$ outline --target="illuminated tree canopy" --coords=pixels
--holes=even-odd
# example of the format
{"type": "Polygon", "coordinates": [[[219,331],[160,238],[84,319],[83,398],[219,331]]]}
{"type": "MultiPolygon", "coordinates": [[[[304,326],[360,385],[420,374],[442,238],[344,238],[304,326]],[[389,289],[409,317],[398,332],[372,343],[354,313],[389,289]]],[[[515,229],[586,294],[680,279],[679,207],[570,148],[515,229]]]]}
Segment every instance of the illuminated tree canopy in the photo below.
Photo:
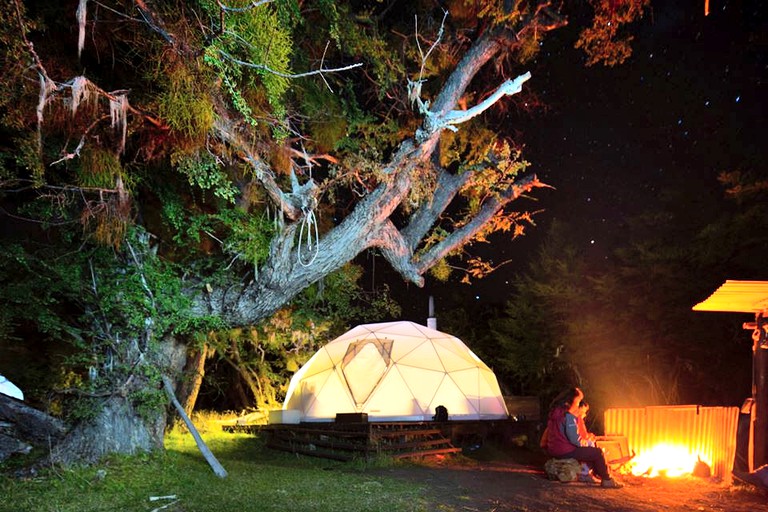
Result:
{"type": "MultiPolygon", "coordinates": [[[[4,58],[0,104],[4,142],[0,152],[0,187],[7,242],[3,255],[11,285],[4,291],[11,305],[0,320],[3,332],[16,332],[22,308],[40,332],[73,342],[80,353],[70,384],[77,396],[110,398],[107,408],[137,417],[157,404],[159,373],[174,373],[173,340],[198,332],[257,324],[311,291],[322,296],[322,283],[365,251],[376,250],[406,280],[421,286],[431,268],[443,277],[450,266],[462,265],[467,275],[482,275],[490,266],[470,256],[467,247],[497,231],[521,236],[533,213],[514,203],[544,184],[529,170],[518,143],[495,129],[503,115],[536,82],[526,68],[546,34],[568,22],[561,4],[543,1],[483,2],[373,2],[204,0],[186,1],[13,1],[0,9],[4,58]]],[[[641,15],[647,0],[594,1],[595,26],[587,28],[579,42],[592,62],[615,64],[627,57],[628,45],[621,26],[641,15]]],[[[142,419],[154,444],[163,424],[150,412],[142,419]]],[[[88,417],[95,438],[109,429],[98,410],[88,417]]],[[[81,443],[65,444],[69,451],[95,451],[81,443]]]]}

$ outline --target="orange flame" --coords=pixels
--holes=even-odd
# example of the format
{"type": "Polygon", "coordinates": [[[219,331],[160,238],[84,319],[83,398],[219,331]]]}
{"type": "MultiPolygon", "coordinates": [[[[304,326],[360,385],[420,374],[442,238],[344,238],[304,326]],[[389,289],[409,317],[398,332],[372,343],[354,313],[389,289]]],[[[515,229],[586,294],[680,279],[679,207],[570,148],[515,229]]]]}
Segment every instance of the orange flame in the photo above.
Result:
{"type": "Polygon", "coordinates": [[[671,444],[662,443],[655,446],[650,450],[637,455],[633,460],[629,471],[634,475],[653,477],[664,475],[670,477],[676,477],[692,473],[699,457],[691,453],[688,448],[671,444]]]}

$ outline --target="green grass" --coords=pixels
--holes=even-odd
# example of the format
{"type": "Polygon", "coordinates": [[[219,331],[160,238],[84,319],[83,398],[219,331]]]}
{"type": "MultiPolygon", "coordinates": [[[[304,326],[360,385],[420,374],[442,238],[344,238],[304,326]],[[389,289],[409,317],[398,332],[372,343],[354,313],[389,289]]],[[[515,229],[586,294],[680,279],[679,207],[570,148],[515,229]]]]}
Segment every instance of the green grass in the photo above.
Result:
{"type": "Polygon", "coordinates": [[[422,487],[404,481],[385,478],[372,472],[381,462],[374,464],[361,462],[343,463],[273,451],[264,447],[261,439],[252,435],[223,433],[219,428],[203,428],[206,443],[229,473],[224,480],[216,477],[202,457],[190,435],[176,430],[166,435],[166,453],[145,454],[131,457],[113,457],[96,466],[71,469],[53,469],[35,478],[20,481],[0,474],[0,512],[54,512],[151,511],[175,500],[149,501],[150,496],[176,495],[178,501],[165,508],[161,512],[296,511],[355,511],[423,511],[435,509],[422,487]]]}

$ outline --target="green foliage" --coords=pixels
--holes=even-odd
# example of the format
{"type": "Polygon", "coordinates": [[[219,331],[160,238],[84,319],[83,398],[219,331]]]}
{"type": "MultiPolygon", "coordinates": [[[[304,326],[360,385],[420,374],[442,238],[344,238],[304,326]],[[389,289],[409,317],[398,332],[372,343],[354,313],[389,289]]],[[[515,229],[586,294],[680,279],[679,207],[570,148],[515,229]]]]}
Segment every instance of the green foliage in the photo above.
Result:
{"type": "Polygon", "coordinates": [[[384,35],[380,33],[376,24],[367,25],[359,21],[369,18],[367,13],[351,14],[349,5],[329,0],[320,0],[320,4],[323,9],[323,15],[328,18],[330,35],[344,53],[353,56],[357,59],[363,59],[368,62],[377,85],[378,98],[380,99],[405,76],[405,69],[402,62],[393,56],[392,52],[384,35]]]}
{"type": "MultiPolygon", "coordinates": [[[[179,245],[188,247],[200,244],[203,236],[219,241],[224,241],[220,246],[221,253],[232,261],[239,261],[243,264],[258,266],[266,260],[269,254],[270,241],[275,231],[275,223],[264,213],[249,213],[237,208],[223,208],[214,214],[197,214],[190,215],[180,202],[169,199],[163,203],[163,216],[173,230],[173,241],[179,245]]],[[[187,258],[193,255],[187,253],[187,258]]]]}
{"type": "Polygon", "coordinates": [[[215,196],[233,204],[238,191],[220,165],[210,153],[203,151],[191,154],[187,153],[176,153],[172,155],[171,162],[179,172],[187,177],[189,184],[204,190],[211,190],[215,196]]]}
{"type": "MultiPolygon", "coordinates": [[[[0,295],[5,306],[0,314],[0,322],[10,334],[23,327],[27,331],[31,330],[48,343],[64,342],[72,348],[70,355],[58,362],[62,371],[57,384],[62,387],[76,387],[89,392],[109,391],[123,384],[132,373],[137,373],[144,382],[160,382],[151,352],[158,338],[175,329],[205,326],[215,323],[213,319],[196,318],[189,312],[189,300],[182,292],[177,268],[156,258],[145,244],[147,237],[143,232],[130,231],[123,254],[99,247],[83,247],[55,257],[48,247],[8,243],[0,253],[0,276],[4,282],[0,295]],[[147,349],[147,359],[137,366],[135,346],[147,349]],[[83,377],[92,371],[97,379],[83,377]]],[[[67,401],[66,413],[68,417],[80,419],[89,418],[90,401],[79,398],[67,401]]],[[[141,395],[136,398],[145,411],[161,398],[141,395]]],[[[14,341],[8,334],[0,343],[13,345],[14,341]]]]}
{"type": "Polygon", "coordinates": [[[318,151],[329,151],[335,148],[338,142],[346,137],[349,126],[349,121],[339,97],[333,94],[324,86],[315,82],[311,82],[306,85],[302,99],[302,110],[308,117],[308,123],[309,133],[314,141],[318,151]]]}
{"type": "MultiPolygon", "coordinates": [[[[66,401],[66,408],[61,411],[63,416],[69,423],[74,424],[80,422],[86,422],[94,419],[98,416],[100,404],[100,400],[82,396],[78,396],[66,401]]],[[[61,407],[58,403],[57,409],[61,407]]]]}
{"type": "Polygon", "coordinates": [[[40,153],[37,136],[31,132],[27,134],[16,138],[14,142],[15,150],[15,162],[17,167],[27,172],[31,177],[35,185],[40,187],[44,182],[45,170],[40,153]]]}
{"type": "Polygon", "coordinates": [[[216,218],[226,230],[226,238],[227,242],[223,247],[225,254],[232,255],[250,264],[258,265],[265,261],[269,254],[270,241],[275,231],[275,224],[264,214],[249,214],[238,209],[232,209],[221,212],[216,218]]]}
{"type": "Polygon", "coordinates": [[[147,421],[153,421],[163,411],[168,404],[168,400],[163,390],[159,389],[140,389],[132,392],[128,396],[133,406],[141,418],[147,421]]]}
{"type": "MultiPolygon", "coordinates": [[[[227,89],[234,106],[251,125],[257,123],[253,111],[242,91],[259,83],[263,86],[274,117],[281,121],[286,112],[284,97],[290,83],[289,79],[282,75],[290,73],[290,58],[293,46],[290,34],[290,29],[280,24],[276,10],[269,4],[257,8],[253,8],[230,12],[225,15],[226,27],[219,27],[224,31],[205,49],[204,62],[213,68],[227,89]],[[241,64],[235,61],[246,62],[252,66],[241,64]]],[[[218,19],[220,10],[217,3],[209,0],[205,0],[200,3],[214,19],[218,19]]],[[[244,7],[252,3],[246,0],[235,0],[230,7],[244,7]]]]}
{"type": "Polygon", "coordinates": [[[516,177],[524,172],[530,164],[526,161],[521,159],[521,150],[512,148],[506,141],[502,142],[497,142],[490,146],[486,146],[486,151],[479,164],[469,161],[466,167],[461,166],[462,172],[474,171],[471,179],[461,190],[462,195],[468,199],[469,211],[474,214],[479,210],[488,196],[496,196],[508,190],[514,183],[516,177]]]}
{"type": "Polygon", "coordinates": [[[445,259],[441,259],[438,263],[431,267],[429,271],[430,275],[436,279],[441,282],[447,282],[450,277],[452,273],[452,269],[448,263],[445,259]]]}
{"type": "Polygon", "coordinates": [[[86,187],[114,189],[117,177],[123,179],[125,175],[120,162],[117,156],[114,152],[95,146],[90,145],[84,148],[78,161],[79,165],[78,181],[81,186],[86,187]]]}
{"type": "Polygon", "coordinates": [[[338,327],[353,319],[364,321],[385,317],[397,317],[400,313],[399,306],[389,298],[387,286],[375,292],[367,293],[362,290],[359,282],[362,277],[362,268],[352,264],[347,264],[336,271],[327,275],[323,280],[308,287],[294,302],[299,311],[336,322],[338,327]]]}
{"type": "Polygon", "coordinates": [[[26,117],[22,110],[16,108],[29,84],[21,78],[25,75],[30,59],[22,57],[26,54],[26,48],[23,40],[19,35],[20,25],[26,32],[38,30],[38,23],[27,16],[25,2],[4,2],[0,7],[0,61],[3,71],[0,75],[0,83],[4,92],[0,97],[0,122],[3,126],[18,129],[25,123],[26,117]]]}
{"type": "Polygon", "coordinates": [[[66,308],[61,301],[80,297],[83,283],[82,269],[71,256],[54,261],[46,251],[36,255],[28,254],[20,243],[7,243],[0,252],[0,279],[3,283],[0,293],[4,307],[0,309],[0,316],[2,323],[9,330],[14,328],[24,321],[33,321],[42,334],[58,339],[64,339],[68,337],[71,328],[68,319],[60,315],[66,308]]]}
{"type": "Polygon", "coordinates": [[[165,67],[157,74],[162,77],[161,82],[163,89],[158,96],[158,112],[173,130],[183,138],[201,145],[214,123],[214,115],[213,106],[209,93],[206,89],[208,82],[191,73],[189,69],[181,64],[173,67],[165,67]]]}

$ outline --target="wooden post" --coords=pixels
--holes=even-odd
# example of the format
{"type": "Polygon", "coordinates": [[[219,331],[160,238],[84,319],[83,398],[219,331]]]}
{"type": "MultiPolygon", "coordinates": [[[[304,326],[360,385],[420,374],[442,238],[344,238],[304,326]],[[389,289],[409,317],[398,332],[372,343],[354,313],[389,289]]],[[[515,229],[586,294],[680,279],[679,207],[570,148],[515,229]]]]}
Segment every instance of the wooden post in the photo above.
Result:
{"type": "Polygon", "coordinates": [[[196,442],[198,448],[216,475],[222,478],[227,477],[227,472],[219,462],[204,442],[198,432],[191,420],[175,396],[171,382],[167,376],[163,375],[162,379],[165,391],[177,411],[182,418],[196,442]]]}
{"type": "Polygon", "coordinates": [[[752,413],[754,442],[753,465],[749,470],[753,471],[768,462],[768,348],[764,348],[768,343],[768,337],[764,328],[764,320],[761,312],[756,317],[757,328],[753,337],[754,341],[753,350],[753,391],[754,405],[752,413]]]}

